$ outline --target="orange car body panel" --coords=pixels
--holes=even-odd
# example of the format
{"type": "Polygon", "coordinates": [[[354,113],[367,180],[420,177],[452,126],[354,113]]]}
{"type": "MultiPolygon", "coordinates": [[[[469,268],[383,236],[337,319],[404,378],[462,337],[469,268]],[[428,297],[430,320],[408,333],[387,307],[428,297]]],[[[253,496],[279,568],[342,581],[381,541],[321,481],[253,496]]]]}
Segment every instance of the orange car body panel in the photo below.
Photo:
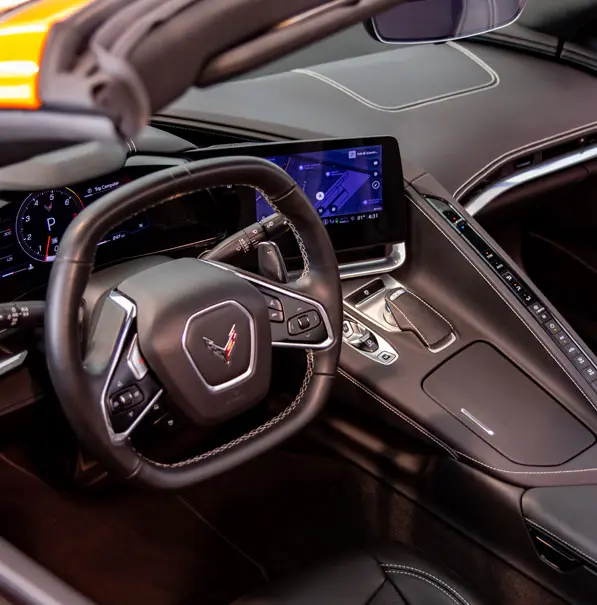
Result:
{"type": "Polygon", "coordinates": [[[0,14],[0,109],[26,109],[33,110],[41,108],[42,102],[39,96],[38,83],[39,70],[48,35],[54,24],[65,19],[95,0],[38,0],[31,2],[0,0],[0,10],[13,8],[2,19],[0,14]]]}

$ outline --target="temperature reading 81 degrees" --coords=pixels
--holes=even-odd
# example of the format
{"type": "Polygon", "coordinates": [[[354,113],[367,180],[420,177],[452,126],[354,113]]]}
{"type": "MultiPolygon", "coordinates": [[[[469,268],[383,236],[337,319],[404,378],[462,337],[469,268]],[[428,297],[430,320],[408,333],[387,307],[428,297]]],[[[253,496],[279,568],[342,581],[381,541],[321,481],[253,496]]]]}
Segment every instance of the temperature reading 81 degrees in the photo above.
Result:
{"type": "Polygon", "coordinates": [[[71,190],[67,188],[42,191],[29,195],[22,204],[17,215],[16,228],[18,241],[25,253],[35,260],[43,262],[53,262],[61,239],[70,223],[84,207],[79,197],[71,190]]]}

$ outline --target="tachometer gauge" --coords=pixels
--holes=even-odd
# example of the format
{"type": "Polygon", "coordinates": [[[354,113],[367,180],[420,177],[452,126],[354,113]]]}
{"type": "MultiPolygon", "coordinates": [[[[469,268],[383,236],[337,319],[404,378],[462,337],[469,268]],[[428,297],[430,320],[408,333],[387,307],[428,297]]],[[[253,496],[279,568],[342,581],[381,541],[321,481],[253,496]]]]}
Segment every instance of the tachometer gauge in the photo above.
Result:
{"type": "Polygon", "coordinates": [[[46,262],[53,262],[62,236],[71,222],[84,207],[80,198],[71,190],[67,188],[61,189],[52,189],[30,194],[23,202],[18,212],[16,220],[16,230],[18,241],[25,253],[37,261],[46,262]]]}

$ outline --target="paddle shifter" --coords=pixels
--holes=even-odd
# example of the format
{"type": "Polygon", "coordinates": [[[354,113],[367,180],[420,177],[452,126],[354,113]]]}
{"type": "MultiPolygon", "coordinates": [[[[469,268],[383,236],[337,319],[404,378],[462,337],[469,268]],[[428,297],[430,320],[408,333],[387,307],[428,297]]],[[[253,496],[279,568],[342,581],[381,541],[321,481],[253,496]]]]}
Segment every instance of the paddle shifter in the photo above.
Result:
{"type": "Polygon", "coordinates": [[[274,242],[269,241],[260,243],[257,247],[259,274],[275,282],[284,284],[288,282],[288,276],[286,266],[282,255],[278,245],[274,242]]]}

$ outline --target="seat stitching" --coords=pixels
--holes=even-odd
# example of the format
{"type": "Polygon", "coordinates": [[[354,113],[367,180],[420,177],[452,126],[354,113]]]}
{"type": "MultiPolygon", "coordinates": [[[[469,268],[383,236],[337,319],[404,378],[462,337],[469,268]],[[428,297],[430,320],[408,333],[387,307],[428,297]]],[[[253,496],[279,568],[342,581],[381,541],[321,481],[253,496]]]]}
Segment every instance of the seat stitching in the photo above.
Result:
{"type": "Polygon", "coordinates": [[[381,566],[384,567],[388,567],[396,569],[402,569],[407,570],[413,572],[417,572],[423,575],[429,576],[435,580],[457,596],[467,605],[469,605],[466,599],[461,595],[451,586],[434,575],[427,571],[418,569],[413,567],[404,565],[388,563],[382,563],[381,566]]]}
{"type": "Polygon", "coordinates": [[[470,605],[467,601],[463,600],[457,600],[456,597],[434,582],[419,573],[414,573],[406,571],[396,570],[385,570],[384,569],[385,573],[390,573],[414,577],[414,578],[424,582],[430,585],[437,590],[444,594],[452,601],[458,605],[470,605]]]}
{"type": "Polygon", "coordinates": [[[570,548],[575,552],[583,556],[588,559],[593,563],[597,564],[597,560],[581,550],[581,549],[571,544],[559,536],[550,531],[534,521],[530,519],[525,517],[526,521],[537,528],[543,531],[555,539],[559,541],[564,544],[570,548]]]}

